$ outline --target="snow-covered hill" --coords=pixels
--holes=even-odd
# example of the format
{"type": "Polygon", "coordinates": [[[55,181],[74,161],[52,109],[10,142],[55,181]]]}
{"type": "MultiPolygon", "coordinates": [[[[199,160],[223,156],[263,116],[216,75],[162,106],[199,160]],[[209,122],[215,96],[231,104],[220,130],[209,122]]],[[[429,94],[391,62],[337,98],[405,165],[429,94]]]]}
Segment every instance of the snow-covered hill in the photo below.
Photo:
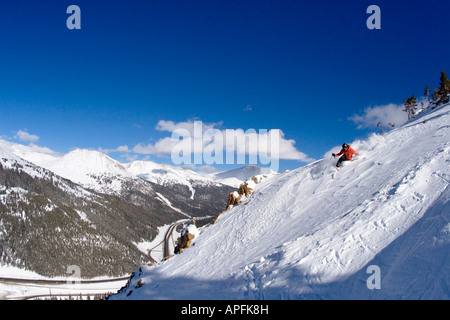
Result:
{"type": "Polygon", "coordinates": [[[327,154],[325,158],[293,171],[278,175],[257,185],[246,205],[238,205],[221,215],[215,224],[204,229],[188,250],[155,267],[143,266],[135,272],[127,288],[109,299],[359,299],[450,299],[449,271],[450,227],[449,183],[450,177],[450,104],[432,110],[422,112],[420,117],[384,135],[373,135],[365,141],[354,141],[351,146],[361,154],[359,159],[348,164],[337,173],[333,167],[336,160],[328,160],[331,152],[339,151],[338,147],[327,154]],[[375,288],[366,284],[380,280],[375,288]]]}
{"type": "Polygon", "coordinates": [[[213,175],[213,178],[223,183],[231,185],[237,187],[245,181],[253,177],[254,176],[267,174],[268,175],[275,173],[269,168],[262,168],[258,166],[254,165],[249,165],[244,167],[228,171],[217,173],[213,175]]]}

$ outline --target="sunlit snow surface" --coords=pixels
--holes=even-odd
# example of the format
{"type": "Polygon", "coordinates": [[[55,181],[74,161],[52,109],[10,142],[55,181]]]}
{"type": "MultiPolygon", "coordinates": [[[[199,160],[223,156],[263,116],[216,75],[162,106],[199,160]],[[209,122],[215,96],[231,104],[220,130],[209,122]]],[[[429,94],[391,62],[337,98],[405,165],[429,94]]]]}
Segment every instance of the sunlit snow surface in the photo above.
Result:
{"type": "Polygon", "coordinates": [[[221,215],[216,224],[205,228],[189,249],[156,267],[143,267],[136,272],[128,288],[110,299],[449,299],[449,260],[450,228],[449,224],[450,138],[450,105],[423,113],[413,121],[384,135],[374,135],[363,141],[355,141],[350,145],[360,153],[359,159],[348,164],[338,172],[334,169],[335,159],[330,160],[331,152],[340,151],[337,147],[326,154],[323,159],[287,173],[276,175],[257,184],[247,203],[239,205],[221,215]],[[381,283],[380,289],[368,289],[367,282],[371,275],[367,268],[372,265],[379,267],[381,283]],[[138,280],[145,284],[135,290],[138,280]]]}

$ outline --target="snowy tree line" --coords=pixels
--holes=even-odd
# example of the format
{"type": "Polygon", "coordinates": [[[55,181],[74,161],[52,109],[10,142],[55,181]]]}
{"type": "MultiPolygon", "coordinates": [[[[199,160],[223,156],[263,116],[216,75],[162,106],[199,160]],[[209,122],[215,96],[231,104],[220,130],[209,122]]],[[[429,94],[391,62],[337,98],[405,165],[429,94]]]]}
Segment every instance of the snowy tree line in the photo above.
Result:
{"type": "MultiPolygon", "coordinates": [[[[424,94],[425,101],[429,102],[429,105],[433,107],[449,102],[450,88],[450,81],[447,77],[445,72],[441,70],[440,84],[439,88],[435,88],[432,94],[430,88],[427,84],[426,86],[424,94]]],[[[413,118],[417,110],[418,105],[417,104],[417,99],[414,94],[410,97],[405,99],[404,103],[405,109],[404,111],[408,113],[408,119],[413,118]]],[[[422,108],[424,106],[422,101],[422,108]]]]}

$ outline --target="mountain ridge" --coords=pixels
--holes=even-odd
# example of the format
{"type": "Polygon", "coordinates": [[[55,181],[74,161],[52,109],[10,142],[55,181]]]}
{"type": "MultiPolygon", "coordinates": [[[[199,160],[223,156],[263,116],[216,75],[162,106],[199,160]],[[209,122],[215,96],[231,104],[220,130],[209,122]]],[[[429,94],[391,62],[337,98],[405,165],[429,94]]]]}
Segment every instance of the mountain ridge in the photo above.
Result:
{"type": "Polygon", "coordinates": [[[192,170],[181,167],[158,163],[150,161],[139,160],[127,163],[122,163],[97,150],[81,149],[76,149],[71,151],[66,154],[55,156],[34,151],[26,146],[11,144],[11,149],[13,153],[37,165],[45,168],[75,182],[98,191],[104,191],[96,182],[96,177],[103,175],[108,176],[120,176],[130,178],[139,178],[165,186],[170,185],[180,185],[188,187],[191,193],[192,200],[195,195],[195,185],[228,185],[234,187],[238,187],[240,183],[250,178],[258,172],[262,172],[267,169],[260,168],[256,166],[245,166],[241,168],[217,174],[200,174],[192,170]],[[229,185],[226,180],[229,178],[235,179],[229,185]],[[222,180],[222,175],[226,175],[222,180]]]}

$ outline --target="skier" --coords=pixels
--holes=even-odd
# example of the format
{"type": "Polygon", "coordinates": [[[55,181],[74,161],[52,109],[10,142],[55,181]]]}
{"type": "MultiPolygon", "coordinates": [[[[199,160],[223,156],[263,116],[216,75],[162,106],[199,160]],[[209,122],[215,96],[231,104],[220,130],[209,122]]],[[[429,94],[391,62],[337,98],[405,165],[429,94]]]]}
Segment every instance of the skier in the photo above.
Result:
{"type": "Polygon", "coordinates": [[[352,160],[353,155],[359,155],[351,146],[345,143],[342,146],[342,150],[337,154],[332,153],[332,156],[335,157],[339,156],[342,154],[343,154],[341,158],[340,157],[337,163],[336,166],[338,168],[342,166],[344,161],[348,161],[352,160]]]}

